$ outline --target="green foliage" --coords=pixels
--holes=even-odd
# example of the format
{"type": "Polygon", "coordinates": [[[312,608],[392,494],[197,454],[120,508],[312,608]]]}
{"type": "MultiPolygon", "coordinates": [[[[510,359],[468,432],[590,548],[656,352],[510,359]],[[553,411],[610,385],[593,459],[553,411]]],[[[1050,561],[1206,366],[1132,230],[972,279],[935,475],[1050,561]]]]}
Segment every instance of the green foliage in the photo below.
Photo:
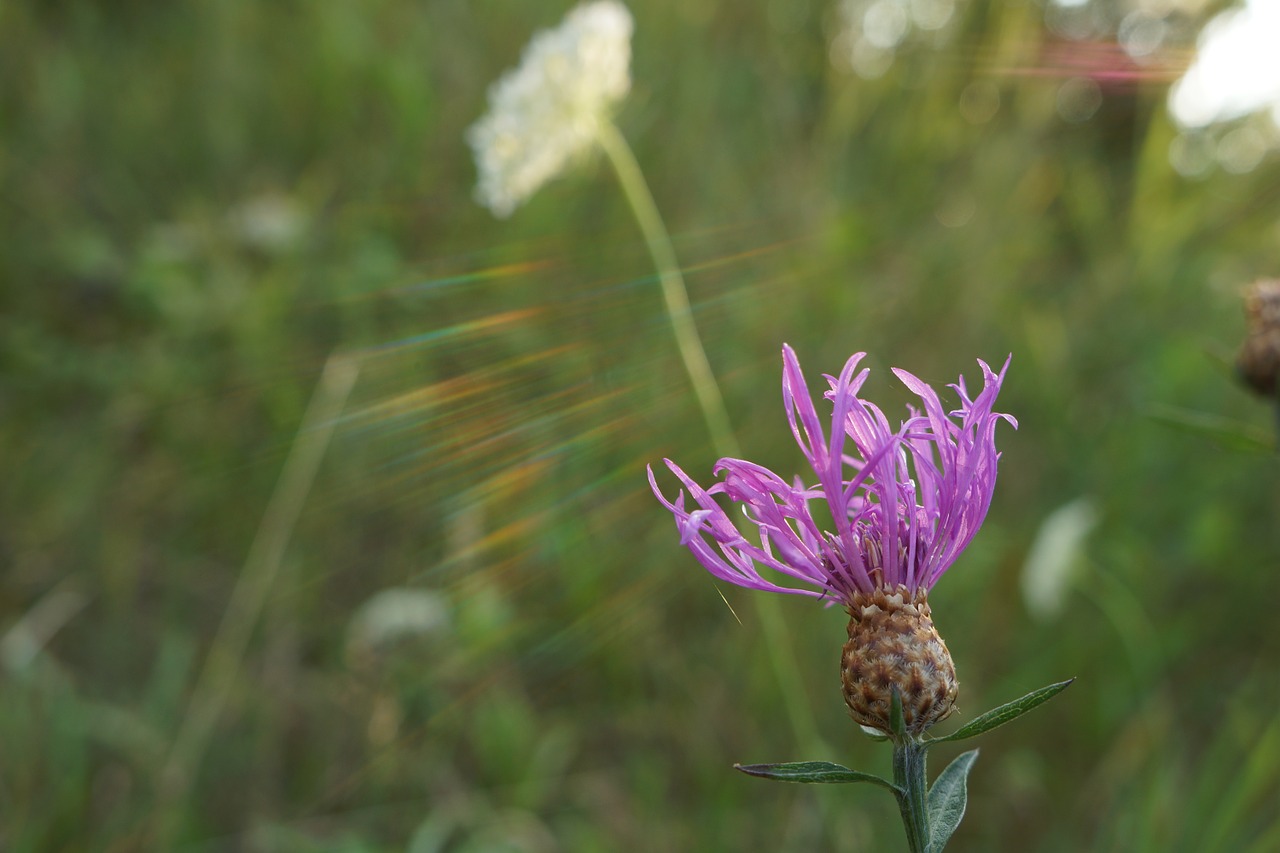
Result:
{"type": "Polygon", "coordinates": [[[928,800],[928,809],[930,828],[930,850],[939,853],[943,850],[963,818],[967,803],[967,781],[969,773],[978,757],[977,749],[962,754],[944,769],[929,789],[928,800]]]}
{"type": "Polygon", "coordinates": [[[897,790],[890,782],[875,775],[854,771],[835,763],[823,761],[809,761],[773,764],[742,765],[737,763],[734,768],[749,775],[781,781],[808,783],[837,783],[866,782],[879,785],[891,791],[897,790]]]}
{"type": "Polygon", "coordinates": [[[1047,701],[1063,691],[1074,682],[1074,678],[1038,689],[1018,699],[983,713],[951,734],[935,738],[931,742],[942,742],[966,739],[983,733],[1008,723],[1047,701]]]}
{"type": "Polygon", "coordinates": [[[1208,438],[1229,449],[1260,454],[1275,453],[1275,434],[1255,425],[1238,422],[1208,413],[1184,410],[1167,406],[1152,407],[1149,416],[1156,422],[1208,438]]]}
{"type": "MultiPolygon", "coordinates": [[[[476,206],[464,129],[483,112],[485,89],[570,2],[162,3],[0,3],[0,461],[0,809],[4,850],[151,850],[161,770],[324,362],[336,350],[357,354],[362,368],[185,804],[171,813],[178,850],[877,850],[901,844],[892,802],[837,787],[755,785],[725,767],[742,756],[798,754],[746,591],[715,587],[683,548],[644,484],[644,465],[670,455],[705,481],[715,458],[673,344],[645,245],[604,163],[587,160],[503,222],[476,206]],[[382,592],[429,591],[445,615],[420,625],[393,609],[371,634],[356,616],[382,592]]],[[[929,602],[959,670],[962,709],[1071,672],[1082,676],[1068,698],[1022,720],[986,754],[953,848],[1043,851],[1275,850],[1280,743],[1268,712],[1280,703],[1280,639],[1258,604],[1277,600],[1279,536],[1272,408],[1239,389],[1222,366],[1244,335],[1238,287],[1280,269],[1274,202],[1280,164],[1273,152],[1251,173],[1176,174],[1162,85],[1103,89],[1103,108],[1086,123],[1063,121],[1040,5],[961,3],[941,43],[904,48],[880,77],[865,80],[831,64],[829,1],[635,3],[634,89],[617,114],[670,232],[743,453],[784,473],[802,469],[778,394],[780,343],[792,343],[808,369],[834,371],[854,349],[870,352],[868,390],[896,418],[909,397],[886,369],[898,365],[938,384],[1014,353],[1001,404],[1021,425],[1001,432],[1001,477],[987,522],[929,602]],[[1025,612],[1017,572],[1046,515],[1084,496],[1099,514],[1055,620],[1025,612]]],[[[888,775],[884,745],[852,736],[835,675],[844,614],[791,598],[779,601],[805,703],[830,757],[888,775]]]]}
{"type": "Polygon", "coordinates": [[[908,739],[901,696],[896,686],[894,686],[891,695],[889,722],[891,736],[896,745],[905,743],[908,739]]]}

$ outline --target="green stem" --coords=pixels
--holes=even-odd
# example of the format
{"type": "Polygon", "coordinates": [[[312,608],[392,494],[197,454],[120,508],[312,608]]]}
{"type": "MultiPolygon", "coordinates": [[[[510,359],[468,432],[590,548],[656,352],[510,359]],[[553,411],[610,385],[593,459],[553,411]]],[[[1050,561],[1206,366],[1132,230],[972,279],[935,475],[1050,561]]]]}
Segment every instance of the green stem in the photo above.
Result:
{"type": "Polygon", "coordinates": [[[658,272],[661,288],[679,351],[699,402],[716,451],[721,456],[736,457],[740,455],[720,391],[705,354],[690,308],[687,292],[671,241],[636,159],[621,133],[611,122],[602,120],[597,129],[597,139],[615,169],[625,195],[637,220],[658,272]]]}
{"type": "MultiPolygon", "coordinates": [[[[662,293],[681,357],[696,394],[716,452],[723,457],[739,457],[740,453],[719,388],[706,356],[691,312],[687,291],[669,235],[636,159],[625,139],[614,124],[602,119],[597,128],[597,140],[615,170],[626,198],[637,220],[658,273],[662,293]]],[[[795,662],[795,655],[776,598],[755,594],[751,597],[761,628],[770,666],[780,687],[791,727],[798,743],[804,749],[820,755],[824,750],[795,662]]],[[[824,797],[822,806],[825,812],[828,806],[824,797]]]]}
{"type": "Polygon", "coordinates": [[[894,783],[898,789],[897,798],[911,853],[931,853],[928,811],[926,767],[926,745],[909,739],[904,743],[895,742],[893,759],[894,783]]]}
{"type": "Polygon", "coordinates": [[[156,850],[170,848],[176,821],[236,679],[254,629],[282,563],[291,535],[336,427],[336,423],[358,375],[359,366],[349,355],[331,354],[307,408],[227,606],[161,773],[156,850]]]}

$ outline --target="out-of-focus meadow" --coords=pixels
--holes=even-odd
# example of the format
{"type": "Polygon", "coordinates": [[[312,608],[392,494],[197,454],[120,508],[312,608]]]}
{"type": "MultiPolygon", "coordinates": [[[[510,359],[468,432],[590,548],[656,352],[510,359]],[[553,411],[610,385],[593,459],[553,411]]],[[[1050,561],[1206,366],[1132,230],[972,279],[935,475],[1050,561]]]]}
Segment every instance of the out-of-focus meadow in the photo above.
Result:
{"type": "MultiPolygon", "coordinates": [[[[821,758],[887,774],[889,752],[848,721],[836,673],[846,617],[805,598],[781,600],[802,716],[811,716],[825,753],[804,752],[747,591],[712,583],[646,486],[644,466],[669,455],[706,483],[715,457],[671,334],[645,245],[606,160],[589,158],[503,221],[477,205],[465,129],[486,110],[485,90],[569,4],[532,2],[62,2],[0,6],[0,365],[0,846],[7,850],[517,851],[900,850],[903,841],[893,800],[873,787],[781,786],[735,774],[731,763],[821,758]],[[302,420],[328,357],[339,351],[360,371],[337,414],[302,420]],[[289,484],[301,516],[267,512],[287,458],[309,442],[325,452],[314,483],[289,484]],[[274,577],[250,550],[284,544],[274,577]]],[[[780,345],[792,343],[815,384],[856,349],[870,352],[869,395],[896,416],[910,397],[887,369],[899,365],[938,385],[1014,354],[999,406],[1021,422],[1000,432],[1001,475],[986,526],[930,597],[962,682],[959,719],[1066,676],[1080,680],[1045,709],[984,738],[954,850],[1269,851],[1280,849],[1280,634],[1270,627],[1280,587],[1273,411],[1235,383],[1230,363],[1245,330],[1239,288],[1280,270],[1280,163],[1257,116],[1181,138],[1166,109],[1168,85],[1191,60],[1196,31],[1220,4],[888,3],[859,38],[826,0],[635,2],[633,89],[617,113],[672,233],[705,343],[745,454],[783,473],[802,470],[780,403],[780,345]],[[1162,22],[1155,52],[1116,39],[1141,10],[1162,22]],[[1027,605],[1027,566],[1043,585],[1027,605]]],[[[937,769],[961,748],[938,747],[937,769]]]]}

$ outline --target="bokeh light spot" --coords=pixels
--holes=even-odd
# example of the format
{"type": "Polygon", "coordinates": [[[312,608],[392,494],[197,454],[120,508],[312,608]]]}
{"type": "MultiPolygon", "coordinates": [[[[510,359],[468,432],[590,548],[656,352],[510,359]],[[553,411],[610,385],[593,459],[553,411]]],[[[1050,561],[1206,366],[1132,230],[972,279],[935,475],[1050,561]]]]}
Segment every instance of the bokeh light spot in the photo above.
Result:
{"type": "Polygon", "coordinates": [[[1082,77],[1076,77],[1067,80],[1059,87],[1057,95],[1057,109],[1060,116],[1066,121],[1073,123],[1082,123],[1092,118],[1102,104],[1102,94],[1098,83],[1091,79],[1082,77]]]}
{"type": "Polygon", "coordinates": [[[902,5],[894,0],[876,0],[863,14],[863,36],[873,46],[882,49],[891,49],[900,44],[908,31],[909,23],[906,12],[902,5]]]}
{"type": "Polygon", "coordinates": [[[962,91],[959,100],[959,108],[963,118],[973,124],[984,124],[993,119],[1000,107],[1001,99],[999,89],[994,83],[984,80],[979,80],[971,83],[962,91]]]}
{"type": "Polygon", "coordinates": [[[1141,11],[1135,11],[1126,16],[1122,21],[1118,30],[1118,39],[1128,55],[1136,60],[1144,59],[1151,56],[1163,45],[1168,34],[1168,26],[1163,19],[1150,17],[1141,11]]]}
{"type": "Polygon", "coordinates": [[[1233,129],[1227,133],[1219,140],[1216,150],[1217,161],[1225,171],[1236,174],[1243,174],[1251,171],[1259,165],[1267,152],[1267,142],[1255,128],[1246,126],[1233,129]]]}
{"type": "Polygon", "coordinates": [[[954,0],[910,0],[910,11],[912,20],[917,27],[924,30],[937,30],[946,26],[953,16],[955,8],[954,0]]]}
{"type": "Polygon", "coordinates": [[[1206,176],[1215,163],[1215,153],[1213,143],[1202,133],[1191,132],[1180,134],[1169,145],[1169,160],[1174,169],[1183,177],[1196,178],[1206,176]]]}

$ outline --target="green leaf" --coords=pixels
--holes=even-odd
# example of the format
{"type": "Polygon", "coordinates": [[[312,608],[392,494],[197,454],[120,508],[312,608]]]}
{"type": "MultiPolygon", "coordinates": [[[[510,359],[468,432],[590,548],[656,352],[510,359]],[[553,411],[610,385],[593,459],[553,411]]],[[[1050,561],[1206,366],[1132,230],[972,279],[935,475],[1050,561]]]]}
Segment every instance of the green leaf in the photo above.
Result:
{"type": "Polygon", "coordinates": [[[1064,690],[1074,682],[1073,678],[1066,681],[1043,687],[1016,700],[981,714],[952,734],[932,739],[930,743],[961,740],[972,737],[1003,725],[1033,709],[1064,690]]]}
{"type": "Polygon", "coordinates": [[[928,807],[930,834],[930,853],[940,853],[962,820],[967,805],[967,777],[979,754],[976,749],[964,753],[955,759],[936,779],[928,794],[928,807]]]}
{"type": "Polygon", "coordinates": [[[903,708],[900,694],[896,685],[891,688],[890,728],[896,742],[904,742],[906,738],[906,729],[903,708]]]}
{"type": "Polygon", "coordinates": [[[1159,404],[1150,406],[1145,414],[1158,423],[1211,439],[1227,449],[1262,454],[1274,453],[1276,449],[1276,439],[1272,433],[1251,424],[1243,423],[1215,414],[1159,404]]]}
{"type": "Polygon", "coordinates": [[[866,782],[879,785],[897,794],[898,790],[894,785],[882,778],[874,775],[851,770],[841,765],[823,761],[810,761],[789,763],[748,765],[734,764],[736,769],[749,775],[781,781],[808,783],[841,783],[866,782]]]}

